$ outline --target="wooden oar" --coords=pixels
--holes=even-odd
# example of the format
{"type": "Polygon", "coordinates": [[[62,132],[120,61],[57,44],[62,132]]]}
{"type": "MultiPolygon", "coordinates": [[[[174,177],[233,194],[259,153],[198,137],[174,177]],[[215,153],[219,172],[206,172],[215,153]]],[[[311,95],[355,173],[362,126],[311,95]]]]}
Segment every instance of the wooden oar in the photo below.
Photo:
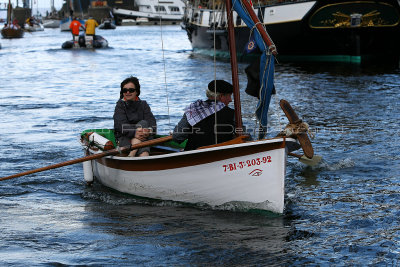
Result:
{"type": "Polygon", "coordinates": [[[304,155],[300,155],[290,152],[287,154],[294,157],[296,157],[300,160],[299,161],[305,164],[310,166],[314,166],[318,164],[322,159],[322,157],[318,155],[314,155],[311,159],[307,157],[304,155]]]}
{"type": "Polygon", "coordinates": [[[82,162],[96,159],[101,158],[106,156],[115,155],[120,153],[126,151],[137,149],[144,147],[151,146],[172,140],[172,135],[163,137],[151,140],[145,141],[139,144],[126,146],[110,150],[97,154],[95,154],[88,156],[68,161],[40,168],[20,173],[5,177],[0,178],[0,181],[19,177],[31,174],[61,167],[71,165],[82,162]]]}

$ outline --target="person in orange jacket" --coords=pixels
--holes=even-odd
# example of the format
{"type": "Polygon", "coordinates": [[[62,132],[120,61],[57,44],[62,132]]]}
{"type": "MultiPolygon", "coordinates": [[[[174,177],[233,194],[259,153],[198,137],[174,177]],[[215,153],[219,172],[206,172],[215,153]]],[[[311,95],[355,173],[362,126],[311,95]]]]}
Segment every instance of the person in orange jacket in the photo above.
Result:
{"type": "Polygon", "coordinates": [[[79,33],[81,28],[83,28],[82,24],[79,21],[76,17],[71,21],[69,28],[71,29],[71,32],[73,37],[74,47],[79,47],[79,33]]]}

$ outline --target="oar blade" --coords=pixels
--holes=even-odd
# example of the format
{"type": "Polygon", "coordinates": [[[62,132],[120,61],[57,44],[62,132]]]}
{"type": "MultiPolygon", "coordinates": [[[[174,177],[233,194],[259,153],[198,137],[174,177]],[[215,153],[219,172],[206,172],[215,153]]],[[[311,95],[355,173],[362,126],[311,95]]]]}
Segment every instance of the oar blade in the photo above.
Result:
{"type": "Polygon", "coordinates": [[[314,154],[314,151],[310,140],[307,134],[308,133],[299,133],[301,134],[297,134],[297,139],[298,139],[301,146],[306,157],[307,156],[309,158],[313,158],[314,154]]]}
{"type": "Polygon", "coordinates": [[[299,161],[307,165],[312,167],[313,166],[317,165],[322,159],[322,156],[316,155],[315,155],[311,158],[309,158],[304,155],[300,158],[299,157],[299,161]]]}

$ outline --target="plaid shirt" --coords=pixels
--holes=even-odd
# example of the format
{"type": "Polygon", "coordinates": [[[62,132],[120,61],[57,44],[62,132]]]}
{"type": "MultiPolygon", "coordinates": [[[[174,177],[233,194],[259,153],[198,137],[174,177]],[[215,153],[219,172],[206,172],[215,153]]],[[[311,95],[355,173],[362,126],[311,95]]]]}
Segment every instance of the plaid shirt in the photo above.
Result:
{"type": "Polygon", "coordinates": [[[185,113],[187,120],[191,126],[193,126],[198,123],[202,120],[204,119],[225,107],[225,104],[220,101],[217,101],[215,106],[215,102],[212,100],[202,101],[204,100],[197,100],[197,101],[191,104],[185,109],[185,113]],[[216,111],[215,109],[216,106],[216,111]]]}

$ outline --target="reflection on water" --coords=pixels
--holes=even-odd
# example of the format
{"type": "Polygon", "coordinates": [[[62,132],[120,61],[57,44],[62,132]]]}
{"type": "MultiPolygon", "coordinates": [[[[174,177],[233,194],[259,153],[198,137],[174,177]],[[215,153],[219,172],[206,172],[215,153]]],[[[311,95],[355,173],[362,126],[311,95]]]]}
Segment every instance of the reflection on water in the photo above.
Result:
{"type": "MultiPolygon", "coordinates": [[[[286,209],[283,215],[215,211],[203,206],[195,207],[172,202],[152,201],[123,195],[98,185],[89,188],[84,184],[81,165],[75,165],[1,182],[0,191],[1,230],[0,259],[1,265],[93,265],[97,266],[118,265],[257,265],[261,266],[304,265],[397,265],[399,240],[398,240],[400,172],[398,110],[400,76],[398,66],[289,64],[277,64],[275,77],[277,94],[270,103],[269,136],[273,136],[286,125],[287,120],[278,105],[279,99],[286,98],[317,136],[313,141],[316,154],[323,156],[323,161],[315,167],[305,166],[295,158],[289,158],[286,180],[286,209]]],[[[130,74],[138,76],[142,85],[141,97],[148,101],[163,134],[169,132],[181,117],[183,108],[196,99],[204,97],[205,86],[214,78],[231,80],[229,62],[217,61],[192,53],[186,34],[177,26],[163,27],[164,54],[160,44],[160,28],[152,26],[133,26],[98,32],[109,41],[110,48],[101,50],[61,50],[61,43],[71,38],[70,34],[51,29],[26,35],[18,40],[2,40],[0,78],[0,115],[2,122],[0,129],[0,177],[76,158],[83,155],[78,143],[78,133],[87,128],[111,128],[113,111],[119,95],[119,83],[130,74]]],[[[249,129],[255,126],[253,111],[258,102],[243,92],[241,96],[244,122],[249,129]]],[[[245,63],[239,63],[240,87],[246,86],[245,63]]]]}

